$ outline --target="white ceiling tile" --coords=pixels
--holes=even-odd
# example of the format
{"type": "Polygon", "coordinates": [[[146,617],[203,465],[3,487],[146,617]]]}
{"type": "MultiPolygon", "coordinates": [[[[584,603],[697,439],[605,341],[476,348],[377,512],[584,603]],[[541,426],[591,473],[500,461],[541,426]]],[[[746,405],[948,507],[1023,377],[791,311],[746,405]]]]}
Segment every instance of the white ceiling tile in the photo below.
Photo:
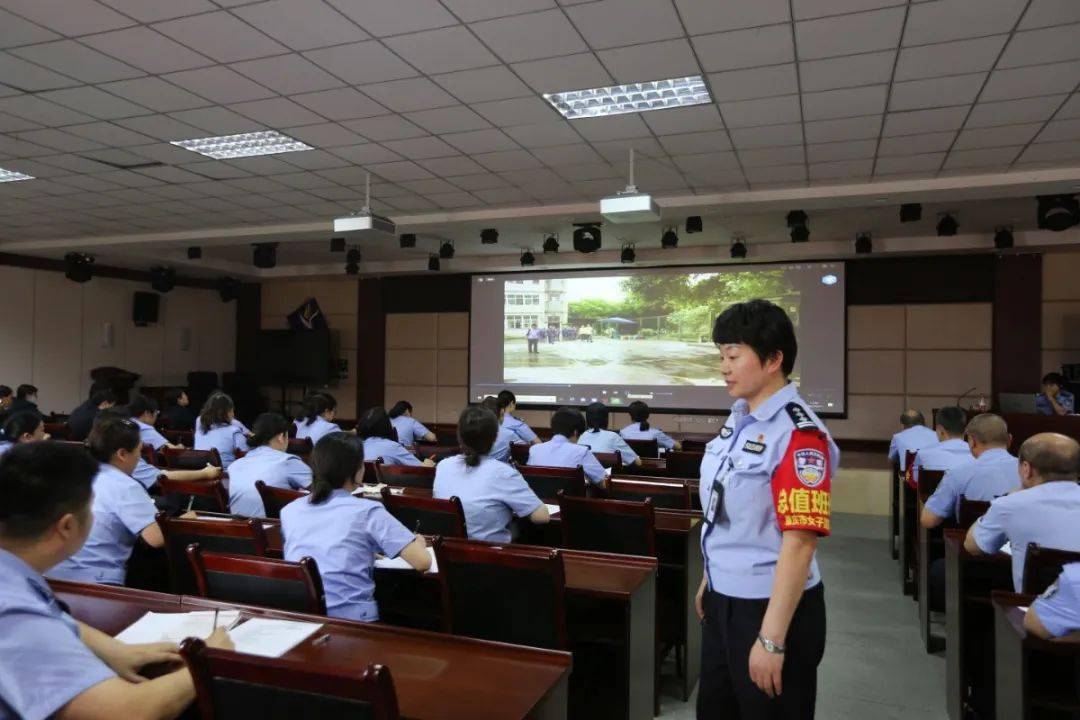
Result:
{"type": "Polygon", "coordinates": [[[462,25],[389,38],[384,41],[393,51],[424,73],[430,74],[470,69],[498,64],[498,59],[490,52],[462,25]]]}
{"type": "Polygon", "coordinates": [[[433,177],[431,173],[411,161],[400,161],[396,162],[371,164],[368,168],[372,173],[386,180],[394,182],[423,179],[433,177]]]}
{"type": "Polygon", "coordinates": [[[978,73],[938,78],[894,83],[889,103],[889,111],[898,111],[973,103],[978,94],[986,77],[986,73],[978,73]]]}
{"type": "Polygon", "coordinates": [[[3,0],[4,8],[24,18],[65,36],[75,36],[127,27],[136,23],[95,0],[3,0]]]}
{"type": "Polygon", "coordinates": [[[0,98],[0,111],[47,126],[58,126],[70,124],[92,122],[95,118],[48,101],[40,97],[31,95],[0,98]]]}
{"type": "Polygon", "coordinates": [[[282,94],[294,94],[314,92],[340,87],[343,83],[308,60],[297,54],[291,54],[232,64],[231,68],[265,86],[282,94]]]}
{"type": "Polygon", "coordinates": [[[274,92],[245,77],[225,66],[215,66],[164,75],[164,79],[211,101],[223,104],[261,99],[274,96],[274,92]]]}
{"type": "Polygon", "coordinates": [[[363,30],[326,3],[303,0],[271,0],[236,8],[232,12],[268,35],[294,50],[308,50],[316,48],[355,42],[369,37],[363,30]]]}
{"type": "Polygon", "coordinates": [[[505,188],[509,186],[508,182],[496,174],[487,172],[481,167],[482,174],[470,174],[466,176],[456,176],[446,178],[451,182],[460,188],[472,191],[501,188],[505,188]]]}
{"type": "Polygon", "coordinates": [[[1080,22],[1080,4],[1070,0],[1033,0],[1024,14],[1018,27],[1023,30],[1080,22]]]}
{"type": "Polygon", "coordinates": [[[592,53],[580,54],[521,63],[512,66],[515,72],[539,93],[547,93],[609,86],[615,83],[592,53]]]}
{"type": "Polygon", "coordinates": [[[1041,131],[1036,139],[1037,142],[1054,142],[1080,140],[1080,118],[1057,120],[1046,124],[1045,128],[1041,131]]]}
{"type": "Polygon", "coordinates": [[[586,140],[598,142],[650,136],[651,133],[639,114],[626,114],[609,117],[591,118],[585,118],[573,121],[573,126],[586,140]]]}
{"type": "Polygon", "coordinates": [[[723,125],[718,109],[714,104],[647,112],[642,114],[642,118],[655,134],[659,135],[672,134],[722,129],[723,125]]]}
{"type": "Polygon", "coordinates": [[[814,93],[805,93],[802,97],[804,119],[808,121],[881,114],[885,108],[887,92],[886,84],[865,87],[840,89],[814,93]]]}
{"type": "Polygon", "coordinates": [[[911,4],[904,36],[904,45],[916,45],[954,40],[963,38],[978,37],[1008,32],[1014,27],[1028,0],[996,0],[989,2],[982,0],[941,0],[933,2],[911,4]]]}
{"type": "Polygon", "coordinates": [[[906,173],[931,173],[936,172],[945,157],[944,152],[926,154],[878,158],[875,168],[875,175],[906,173]]]}
{"type": "Polygon", "coordinates": [[[4,113],[0,113],[0,132],[15,132],[25,130],[36,129],[41,128],[39,124],[4,113]]]}
{"type": "Polygon", "coordinates": [[[238,158],[228,162],[235,167],[255,175],[276,175],[294,172],[295,168],[282,160],[282,155],[272,156],[238,158]]]}
{"type": "Polygon", "coordinates": [[[485,169],[470,158],[462,155],[418,160],[418,164],[438,176],[446,177],[484,173],[485,169]]]}
{"type": "Polygon", "coordinates": [[[760,167],[744,169],[744,175],[751,185],[769,183],[784,183],[805,181],[807,177],[807,170],[805,165],[786,165],[780,166],[760,167]]]}
{"type": "Polygon", "coordinates": [[[730,133],[733,142],[738,149],[747,149],[761,147],[793,145],[803,143],[803,137],[802,124],[790,124],[732,129],[730,133]]]}
{"type": "Polygon", "coordinates": [[[63,40],[15,49],[9,51],[14,55],[85,82],[95,83],[126,79],[143,75],[142,71],[71,40],[63,40]]]}
{"type": "Polygon", "coordinates": [[[805,163],[805,155],[803,145],[792,146],[767,148],[739,151],[739,158],[741,165],[745,168],[755,168],[782,165],[793,165],[805,163]]]}
{"type": "Polygon", "coordinates": [[[481,201],[467,192],[460,191],[452,193],[444,193],[432,194],[425,197],[434,202],[439,206],[444,208],[477,207],[483,205],[481,201]]]}
{"type": "Polygon", "coordinates": [[[492,123],[501,127],[506,127],[527,124],[547,120],[553,120],[561,117],[551,105],[535,96],[530,97],[495,101],[473,104],[472,108],[478,113],[492,123]]]}
{"type": "Polygon", "coordinates": [[[810,163],[827,163],[827,162],[871,159],[876,155],[877,141],[870,139],[858,140],[834,142],[807,145],[807,157],[810,163]]]}
{"type": "Polygon", "coordinates": [[[441,139],[431,136],[417,138],[388,141],[381,143],[388,149],[409,159],[421,159],[453,156],[458,154],[456,150],[441,139]]]}
{"type": "Polygon", "coordinates": [[[792,0],[795,20],[803,20],[832,15],[839,15],[908,4],[908,0],[792,0]]]}
{"type": "Polygon", "coordinates": [[[980,97],[981,102],[1031,97],[1072,92],[1076,86],[1077,79],[1080,75],[1080,62],[1073,61],[1049,65],[995,70],[991,75],[980,97]]]}
{"type": "Polygon", "coordinates": [[[974,105],[965,127],[974,128],[1045,121],[1050,118],[1061,105],[1066,95],[1053,95],[1042,97],[994,102],[981,102],[974,105]]]}
{"type": "Polygon", "coordinates": [[[853,87],[890,82],[896,53],[890,50],[872,53],[810,61],[799,62],[799,76],[803,92],[812,92],[849,87],[853,87]]]}
{"type": "Polygon", "coordinates": [[[992,68],[1008,37],[1007,35],[994,36],[914,47],[907,47],[901,50],[895,73],[895,80],[900,81],[949,75],[987,71],[992,68]]]}
{"type": "Polygon", "coordinates": [[[170,116],[175,119],[206,131],[212,135],[227,135],[262,130],[260,124],[223,107],[209,107],[171,113],[170,116]]]}
{"type": "Polygon", "coordinates": [[[16,57],[5,52],[0,52],[0,77],[4,78],[7,85],[26,92],[30,92],[75,86],[78,81],[16,57]]]}
{"type": "Polygon", "coordinates": [[[733,149],[726,131],[706,131],[662,136],[658,139],[666,152],[672,155],[684,155],[702,152],[708,152],[727,151],[733,149]]]}
{"type": "Polygon", "coordinates": [[[1012,147],[999,147],[965,150],[955,150],[949,154],[943,167],[946,170],[962,168],[969,168],[995,166],[1006,166],[1016,159],[1023,147],[1019,145],[1012,147]]]}
{"type": "Polygon", "coordinates": [[[554,0],[504,0],[494,3],[489,0],[444,0],[443,4],[446,6],[464,22],[472,22],[499,17],[543,10],[556,7],[554,0]]]}
{"type": "Polygon", "coordinates": [[[494,205],[498,204],[519,203],[529,200],[530,196],[522,190],[515,188],[494,188],[496,189],[474,191],[476,192],[472,193],[486,203],[494,205]]]}
{"type": "MultiPolygon", "coordinates": [[[[54,154],[54,150],[11,136],[0,135],[0,156],[21,157],[30,157],[48,155],[54,154]]],[[[40,189],[40,185],[35,182],[35,187],[40,189]]]]}
{"type": "Polygon", "coordinates": [[[491,125],[471,109],[462,105],[428,110],[405,114],[407,119],[434,134],[461,132],[487,128],[491,125]]]}
{"type": "Polygon", "coordinates": [[[415,70],[377,41],[367,41],[306,52],[304,56],[348,83],[357,84],[380,82],[411,77],[418,74],[415,70]]]}
{"type": "Polygon", "coordinates": [[[146,27],[134,27],[81,38],[81,42],[145,72],[155,74],[184,70],[211,65],[213,61],[146,27]]]}
{"type": "Polygon", "coordinates": [[[797,94],[779,97],[733,102],[719,103],[721,114],[727,127],[736,128],[797,122],[801,121],[800,103],[797,94]]]}
{"type": "Polygon", "coordinates": [[[998,67],[1005,68],[1060,62],[1080,58],[1080,23],[1014,33],[998,63],[998,67]]]}
{"type": "Polygon", "coordinates": [[[1018,161],[1029,162],[1044,162],[1057,163],[1064,159],[1073,159],[1080,158],[1080,141],[1067,141],[1065,142],[1033,143],[1025,150],[1018,161]]]}
{"type": "Polygon", "coordinates": [[[1026,124],[1002,126],[986,128],[976,128],[966,129],[961,132],[953,146],[954,150],[963,150],[979,148],[1001,147],[1015,145],[1025,145],[1033,139],[1043,126],[1042,123],[1030,123],[1026,124]]]}
{"type": "Polygon", "coordinates": [[[685,32],[670,0],[598,0],[594,2],[575,6],[566,10],[571,20],[592,48],[601,49],[645,43],[682,37],[685,32]]]}
{"type": "MultiPolygon", "coordinates": [[[[373,142],[344,147],[335,147],[329,151],[338,156],[358,165],[366,165],[374,163],[390,162],[404,159],[399,155],[373,142]]],[[[332,172],[328,171],[320,171],[320,175],[332,172]]]]}
{"type": "Polygon", "coordinates": [[[531,14],[500,18],[476,23],[469,26],[489,47],[506,62],[514,62],[569,55],[584,49],[585,42],[560,10],[550,10],[531,14]]]}
{"type": "Polygon", "coordinates": [[[499,173],[502,177],[512,184],[521,187],[529,187],[547,184],[554,184],[562,182],[562,178],[553,170],[546,168],[533,168],[535,169],[512,170],[499,173]]]}
{"type": "Polygon", "coordinates": [[[823,143],[850,140],[857,140],[877,138],[881,127],[882,119],[880,115],[807,122],[805,123],[806,141],[810,143],[823,143]]]}
{"type": "MultiPolygon", "coordinates": [[[[191,161],[192,157],[191,152],[166,142],[159,142],[152,144],[129,148],[129,150],[149,159],[168,164],[178,164],[191,161]]],[[[189,128],[194,134],[199,131],[195,128],[189,128]]],[[[197,137],[197,135],[187,135],[186,137],[197,137]]],[[[177,136],[177,140],[185,136],[177,136]]]]}
{"type": "Polygon", "coordinates": [[[385,115],[383,116],[373,117],[343,121],[343,125],[370,140],[379,141],[419,137],[427,134],[425,131],[400,116],[394,115],[385,115]]]}
{"type": "Polygon", "coordinates": [[[694,37],[692,41],[704,70],[711,72],[794,62],[795,56],[790,27],[785,25],[775,25],[766,27],[726,32],[694,37]]]}
{"type": "Polygon", "coordinates": [[[75,135],[94,141],[103,145],[115,147],[123,147],[141,145],[151,143],[155,140],[150,137],[108,122],[98,122],[86,124],[67,126],[65,130],[75,135]]]}
{"type": "Polygon", "coordinates": [[[688,76],[703,74],[688,41],[684,38],[600,51],[598,55],[602,63],[610,72],[617,83],[627,83],[688,76]]]}
{"type": "Polygon", "coordinates": [[[342,120],[369,117],[388,113],[389,111],[357,91],[351,88],[340,88],[313,93],[309,93],[291,96],[292,100],[299,103],[330,120],[342,120]]]}
{"type": "Polygon", "coordinates": [[[174,85],[154,77],[145,77],[105,84],[98,87],[114,95],[121,97],[157,112],[166,112],[205,106],[208,101],[174,85]]]}
{"type": "Polygon", "coordinates": [[[581,164],[569,164],[558,168],[557,172],[561,177],[574,182],[587,180],[620,178],[621,173],[604,161],[581,164]]]}
{"type": "Polygon", "coordinates": [[[59,39],[58,35],[42,27],[3,10],[0,10],[0,49],[49,41],[59,39]]]}
{"type": "Polygon", "coordinates": [[[797,22],[795,29],[796,41],[800,59],[813,59],[892,49],[898,45],[903,26],[905,12],[903,8],[889,8],[875,11],[797,22]]]}
{"type": "Polygon", "coordinates": [[[233,104],[229,106],[234,111],[272,128],[281,128],[322,122],[323,118],[286,98],[272,98],[264,100],[233,104]]]}
{"type": "Polygon", "coordinates": [[[413,78],[365,86],[361,88],[363,92],[388,108],[396,112],[406,112],[448,106],[457,104],[456,100],[428,79],[424,78],[413,78]]]}
{"type": "Polygon", "coordinates": [[[809,167],[809,175],[811,180],[833,180],[844,179],[867,178],[871,175],[874,163],[873,159],[854,159],[841,161],[813,163],[809,167]]]}
{"type": "Polygon", "coordinates": [[[913,155],[947,151],[950,147],[957,134],[952,131],[910,135],[898,137],[885,137],[880,140],[878,152],[879,156],[913,155]]]}
{"type": "Polygon", "coordinates": [[[358,24],[368,32],[377,37],[401,34],[447,26],[456,24],[457,20],[436,0],[396,0],[389,2],[382,0],[330,0],[331,4],[358,24]]]}
{"type": "Polygon", "coordinates": [[[510,150],[506,151],[480,154],[473,156],[476,161],[491,171],[498,172],[529,169],[542,167],[541,163],[525,150],[510,150]]]}
{"type": "Polygon", "coordinates": [[[718,102],[751,99],[798,93],[798,81],[794,63],[790,64],[713,73],[708,76],[710,89],[714,100],[718,102]]]}
{"type": "Polygon", "coordinates": [[[569,123],[565,121],[554,121],[507,128],[504,130],[508,135],[525,148],[535,148],[564,145],[580,142],[581,138],[569,123]]]}
{"type": "Polygon", "coordinates": [[[297,173],[279,175],[275,177],[275,181],[296,189],[309,189],[328,186],[334,182],[328,180],[315,173],[307,172],[299,172],[297,173]]]}
{"type": "Polygon", "coordinates": [[[119,98],[94,87],[88,86],[40,93],[36,96],[101,119],[111,119],[141,115],[150,114],[150,111],[143,107],[119,98]]]}
{"type": "Polygon", "coordinates": [[[281,156],[283,160],[296,167],[307,170],[321,170],[343,166],[349,162],[325,150],[317,149],[310,151],[298,152],[285,154],[281,156]]]}
{"type": "Polygon", "coordinates": [[[107,5],[143,23],[148,23],[217,10],[216,6],[208,0],[100,0],[107,5]]]}
{"type": "Polygon", "coordinates": [[[222,11],[167,21],[153,25],[154,29],[219,62],[235,62],[287,52],[287,48],[229,13],[222,11]]]}
{"type": "Polygon", "coordinates": [[[100,143],[59,130],[50,128],[32,130],[14,134],[15,138],[59,151],[66,152],[78,152],[103,148],[100,143]]]}
{"type": "Polygon", "coordinates": [[[790,22],[789,0],[726,0],[722,2],[712,2],[708,0],[675,0],[676,6],[686,27],[692,35],[716,32],[790,22]]]}
{"type": "Polygon", "coordinates": [[[532,91],[505,66],[460,71],[432,76],[433,80],[461,101],[467,103],[473,103],[534,95],[532,91]]]}
{"type": "Polygon", "coordinates": [[[553,147],[537,148],[532,150],[533,155],[543,163],[550,166],[555,167],[585,163],[598,163],[603,161],[602,157],[588,145],[580,143],[553,147]]]}
{"type": "Polygon", "coordinates": [[[962,126],[968,110],[967,106],[958,106],[887,114],[885,124],[882,132],[882,136],[893,136],[956,130],[962,126]]]}

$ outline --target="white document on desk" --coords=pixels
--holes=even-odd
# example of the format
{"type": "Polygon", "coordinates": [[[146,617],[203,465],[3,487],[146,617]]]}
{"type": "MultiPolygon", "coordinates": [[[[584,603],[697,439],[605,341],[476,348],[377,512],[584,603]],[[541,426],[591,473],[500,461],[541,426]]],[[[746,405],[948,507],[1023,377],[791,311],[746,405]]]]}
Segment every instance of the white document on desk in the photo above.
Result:
{"type": "Polygon", "coordinates": [[[1000,552],[1010,556],[1012,555],[1011,542],[1007,542],[1001,547],[1000,552]]]}
{"type": "MultiPolygon", "coordinates": [[[[130,644],[165,642],[178,644],[187,637],[196,637],[204,640],[212,634],[214,626],[215,611],[197,611],[185,613],[162,613],[148,612],[137,621],[116,636],[117,640],[130,644]]],[[[217,613],[217,627],[228,627],[239,619],[240,612],[235,610],[225,610],[217,613]]]]}
{"type": "Polygon", "coordinates": [[[556,504],[549,504],[545,503],[545,506],[551,516],[557,515],[560,511],[560,505],[556,504]]]}
{"type": "MultiPolygon", "coordinates": [[[[401,570],[415,570],[403,557],[399,556],[393,559],[387,558],[378,558],[375,562],[375,567],[380,569],[401,570]]],[[[438,568],[435,553],[433,547],[426,547],[431,559],[431,566],[427,573],[438,573],[438,568]]]]}
{"type": "Polygon", "coordinates": [[[237,652],[273,658],[280,657],[324,626],[320,623],[312,623],[266,618],[252,618],[228,632],[237,652]]]}

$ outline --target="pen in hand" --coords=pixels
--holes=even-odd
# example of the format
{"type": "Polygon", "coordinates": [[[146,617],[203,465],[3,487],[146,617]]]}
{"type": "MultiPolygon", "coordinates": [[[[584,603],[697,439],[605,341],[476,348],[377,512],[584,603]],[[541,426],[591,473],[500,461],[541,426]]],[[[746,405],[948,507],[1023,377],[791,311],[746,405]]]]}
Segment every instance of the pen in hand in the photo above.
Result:
{"type": "Polygon", "coordinates": [[[329,642],[331,638],[331,634],[323,634],[323,635],[315,639],[312,644],[314,646],[318,646],[329,642]]]}

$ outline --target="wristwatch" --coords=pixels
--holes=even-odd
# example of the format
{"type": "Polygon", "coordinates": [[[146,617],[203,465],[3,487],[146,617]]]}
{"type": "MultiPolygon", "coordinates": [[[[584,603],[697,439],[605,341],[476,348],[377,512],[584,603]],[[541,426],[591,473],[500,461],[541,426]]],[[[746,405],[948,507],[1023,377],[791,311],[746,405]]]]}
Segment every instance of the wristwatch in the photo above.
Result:
{"type": "Polygon", "coordinates": [[[771,654],[784,654],[786,649],[785,646],[776,643],[763,635],[764,634],[759,633],[757,638],[759,642],[765,650],[767,652],[771,654]]]}

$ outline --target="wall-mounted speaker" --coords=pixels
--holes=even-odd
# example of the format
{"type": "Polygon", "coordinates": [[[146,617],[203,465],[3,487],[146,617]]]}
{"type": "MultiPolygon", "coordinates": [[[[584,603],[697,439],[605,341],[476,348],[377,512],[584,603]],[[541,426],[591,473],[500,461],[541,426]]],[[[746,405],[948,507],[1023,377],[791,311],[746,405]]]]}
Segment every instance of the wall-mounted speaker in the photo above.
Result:
{"type": "Polygon", "coordinates": [[[135,292],[133,304],[133,321],[136,326],[140,327],[144,327],[158,322],[159,306],[160,295],[150,292],[135,292]]]}

